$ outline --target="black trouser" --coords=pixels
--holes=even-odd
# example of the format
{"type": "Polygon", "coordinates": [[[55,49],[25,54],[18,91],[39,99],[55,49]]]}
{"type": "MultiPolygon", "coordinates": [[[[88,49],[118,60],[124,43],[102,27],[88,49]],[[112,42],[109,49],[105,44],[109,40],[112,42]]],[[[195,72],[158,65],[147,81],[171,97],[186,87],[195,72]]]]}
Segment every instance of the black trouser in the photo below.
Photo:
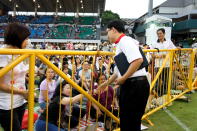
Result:
{"type": "Polygon", "coordinates": [[[144,79],[143,80],[139,80],[127,79],[124,84],[120,87],[120,97],[119,101],[120,111],[120,125],[121,131],[140,131],[141,129],[141,119],[144,113],[148,98],[150,90],[149,84],[147,78],[146,79],[144,75],[144,79]]]}
{"type": "MultiPolygon", "coordinates": [[[[164,67],[161,73],[159,78],[156,83],[155,91],[157,92],[158,96],[163,96],[161,95],[167,94],[168,85],[169,71],[169,67],[164,67]]],[[[159,69],[160,68],[155,68],[155,69],[158,74],[159,69]]]]}
{"type": "MultiPolygon", "coordinates": [[[[26,104],[23,105],[17,108],[13,109],[13,118],[12,122],[13,122],[12,130],[15,131],[21,131],[21,129],[22,119],[25,111],[26,105],[26,104]]],[[[5,131],[10,131],[11,123],[10,124],[11,116],[11,110],[4,110],[0,109],[0,123],[4,130],[5,131]]]]}

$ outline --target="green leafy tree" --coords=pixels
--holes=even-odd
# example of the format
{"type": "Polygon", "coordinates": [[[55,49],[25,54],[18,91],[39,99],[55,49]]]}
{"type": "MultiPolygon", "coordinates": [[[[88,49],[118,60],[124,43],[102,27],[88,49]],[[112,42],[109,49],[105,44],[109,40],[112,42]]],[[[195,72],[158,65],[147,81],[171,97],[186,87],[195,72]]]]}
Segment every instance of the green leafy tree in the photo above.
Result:
{"type": "Polygon", "coordinates": [[[105,26],[106,25],[112,20],[120,19],[119,15],[117,13],[113,13],[111,10],[107,10],[103,12],[101,16],[102,20],[102,25],[105,26]]]}

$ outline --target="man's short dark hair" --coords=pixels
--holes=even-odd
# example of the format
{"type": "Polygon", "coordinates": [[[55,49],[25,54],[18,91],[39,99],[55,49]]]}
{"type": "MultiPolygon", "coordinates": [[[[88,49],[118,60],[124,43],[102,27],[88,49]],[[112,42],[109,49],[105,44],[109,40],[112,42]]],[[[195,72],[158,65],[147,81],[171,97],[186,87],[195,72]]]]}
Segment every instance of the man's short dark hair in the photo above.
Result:
{"type": "Polygon", "coordinates": [[[124,33],[125,32],[124,23],[120,20],[113,20],[115,21],[111,21],[108,25],[108,26],[106,27],[110,29],[114,27],[119,33],[124,33]]]}
{"type": "Polygon", "coordinates": [[[157,32],[160,31],[164,34],[165,34],[165,29],[163,28],[161,28],[157,30],[157,32]]]}
{"type": "Polygon", "coordinates": [[[8,25],[5,31],[4,38],[4,40],[5,44],[13,46],[20,48],[22,48],[22,44],[25,39],[31,34],[28,28],[24,25],[17,23],[12,23],[8,25]]]}

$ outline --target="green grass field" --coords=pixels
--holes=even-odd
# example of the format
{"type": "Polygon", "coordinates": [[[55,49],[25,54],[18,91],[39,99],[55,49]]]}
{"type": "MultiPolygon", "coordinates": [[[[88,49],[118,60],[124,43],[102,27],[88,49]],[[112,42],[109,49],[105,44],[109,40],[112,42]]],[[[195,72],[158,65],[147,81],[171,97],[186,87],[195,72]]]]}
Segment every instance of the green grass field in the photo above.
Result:
{"type": "MultiPolygon", "coordinates": [[[[167,108],[176,118],[188,128],[189,128],[189,131],[197,131],[197,93],[195,93],[190,95],[191,97],[191,101],[189,102],[181,100],[176,100],[178,101],[173,102],[173,105],[167,108]]],[[[185,131],[182,127],[173,120],[164,110],[161,110],[157,112],[148,117],[154,124],[154,126],[151,126],[146,123],[146,121],[142,121],[144,122],[142,123],[150,128],[146,130],[149,131],[185,131]]],[[[0,131],[4,131],[1,129],[0,127],[0,131]]]]}
{"type": "MultiPolygon", "coordinates": [[[[167,111],[168,110],[182,123],[191,131],[197,131],[197,93],[190,94],[191,100],[189,103],[185,101],[181,100],[176,100],[178,101],[173,102],[173,105],[169,107],[167,107],[167,111]]],[[[176,121],[171,118],[164,110],[160,110],[149,117],[149,118],[154,124],[154,126],[147,125],[144,121],[144,125],[145,125],[149,127],[150,128],[146,131],[186,131],[180,125],[176,123],[176,121]]]]}

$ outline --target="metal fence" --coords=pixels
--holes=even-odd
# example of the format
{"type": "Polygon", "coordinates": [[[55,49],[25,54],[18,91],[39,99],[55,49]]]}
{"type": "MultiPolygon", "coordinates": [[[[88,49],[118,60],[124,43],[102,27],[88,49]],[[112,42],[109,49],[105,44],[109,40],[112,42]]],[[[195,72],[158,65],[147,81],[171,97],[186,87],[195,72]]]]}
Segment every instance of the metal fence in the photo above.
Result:
{"type": "MultiPolygon", "coordinates": [[[[25,62],[29,68],[28,78],[26,78],[28,85],[28,131],[34,131],[34,110],[35,104],[34,100],[35,94],[39,94],[35,87],[35,81],[48,74],[44,71],[42,71],[42,75],[36,71],[36,65],[38,61],[45,66],[46,69],[50,69],[55,72],[54,77],[56,77],[60,87],[60,98],[58,110],[59,110],[57,126],[63,128],[63,127],[69,130],[103,130],[103,127],[108,128],[111,130],[117,129],[119,125],[118,90],[118,85],[113,84],[106,87],[105,90],[101,91],[96,90],[99,84],[107,80],[113,72],[113,68],[114,63],[113,58],[114,53],[109,52],[91,51],[93,52],[75,51],[65,51],[33,50],[18,50],[2,49],[0,52],[1,55],[6,55],[12,57],[12,59],[8,65],[0,70],[0,78],[10,73],[11,80],[9,84],[8,84],[11,88],[10,96],[11,98],[10,104],[11,112],[10,126],[12,131],[13,123],[13,116],[14,88],[17,85],[14,83],[15,77],[15,67],[22,62],[25,62]],[[69,65],[71,65],[71,74],[68,76],[68,71],[64,71],[64,65],[69,63],[64,63],[64,58],[69,57],[70,61],[69,65]],[[76,79],[77,70],[76,63],[76,57],[80,59],[82,64],[81,67],[81,75],[78,74],[79,79],[76,79]],[[72,124],[74,108],[78,107],[76,120],[78,125],[74,127],[72,124]],[[58,56],[59,60],[59,65],[52,64],[51,56],[58,56]],[[63,116],[62,115],[63,110],[66,110],[64,115],[67,116],[67,120],[62,126],[61,120],[63,116]],[[62,93],[67,85],[70,91],[66,98],[62,93]],[[101,120],[104,126],[99,125],[101,120]],[[87,63],[87,59],[89,62],[91,58],[91,62],[87,63]],[[64,105],[65,109],[60,105],[64,105]],[[66,81],[66,85],[63,81],[66,81]]],[[[150,94],[145,113],[142,119],[147,120],[152,126],[153,124],[147,117],[162,108],[171,104],[173,101],[182,97],[187,93],[197,88],[197,49],[174,49],[172,50],[148,50],[144,50],[145,53],[150,64],[149,65],[147,73],[147,77],[150,83],[150,94]]],[[[45,113],[46,131],[48,130],[49,118],[51,114],[49,108],[51,103],[49,86],[48,83],[45,91],[46,107],[44,110],[45,113]]]]}

